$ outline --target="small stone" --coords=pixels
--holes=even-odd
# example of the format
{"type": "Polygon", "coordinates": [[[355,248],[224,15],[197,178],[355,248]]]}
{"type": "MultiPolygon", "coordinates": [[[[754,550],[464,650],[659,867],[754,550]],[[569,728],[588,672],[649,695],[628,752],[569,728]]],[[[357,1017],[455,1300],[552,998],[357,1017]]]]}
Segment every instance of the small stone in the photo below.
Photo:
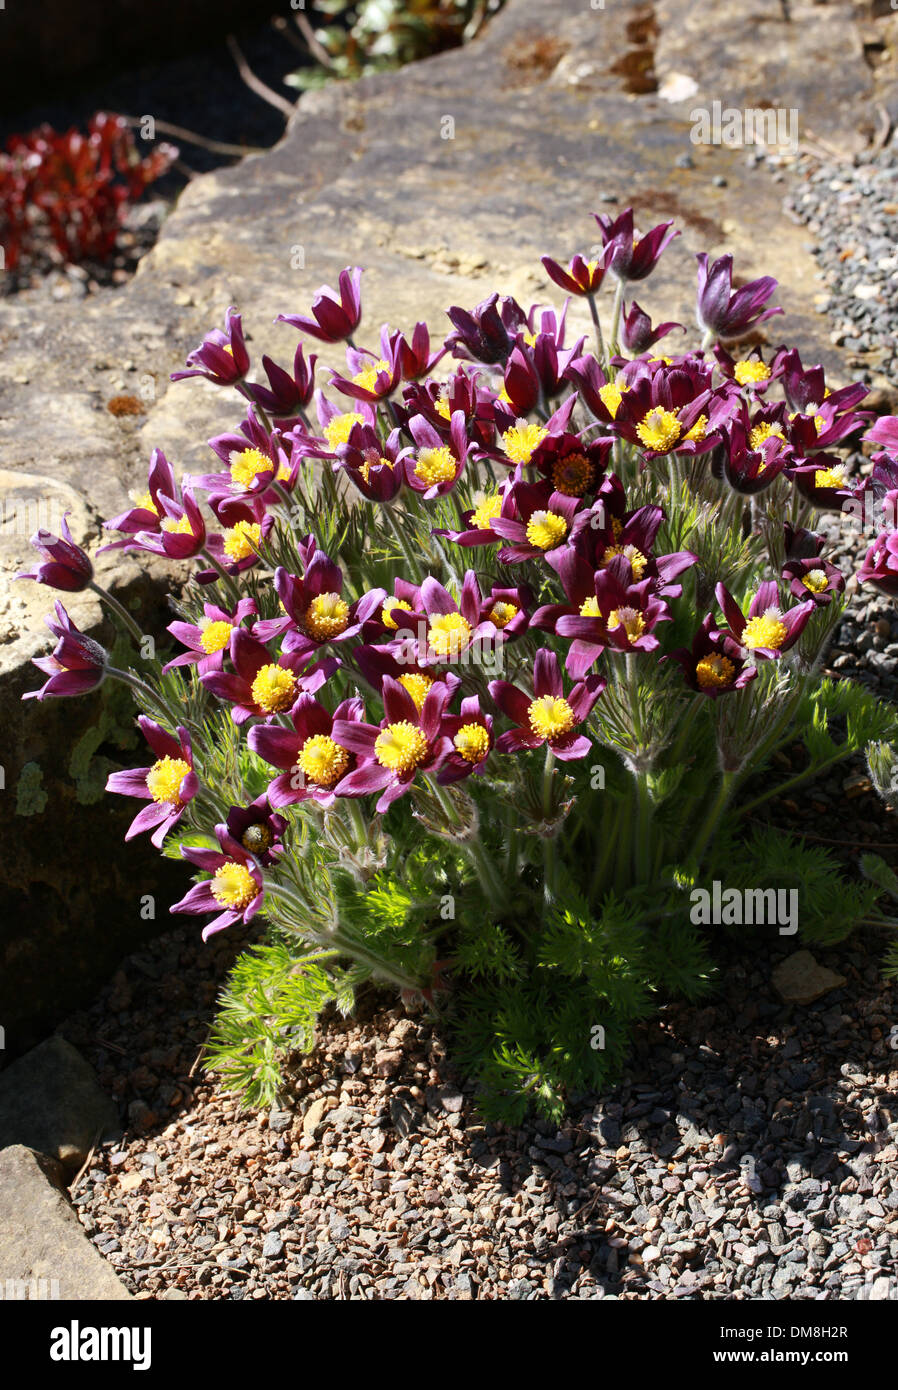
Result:
{"type": "Polygon", "coordinates": [[[808,950],[800,950],[787,957],[776,966],[772,974],[771,983],[785,1003],[810,1004],[832,990],[843,986],[846,982],[845,977],[819,964],[808,950]]]}
{"type": "Polygon", "coordinates": [[[269,1259],[277,1259],[282,1255],[284,1246],[282,1238],[278,1233],[273,1231],[266,1235],[263,1243],[262,1252],[263,1257],[269,1259]]]}

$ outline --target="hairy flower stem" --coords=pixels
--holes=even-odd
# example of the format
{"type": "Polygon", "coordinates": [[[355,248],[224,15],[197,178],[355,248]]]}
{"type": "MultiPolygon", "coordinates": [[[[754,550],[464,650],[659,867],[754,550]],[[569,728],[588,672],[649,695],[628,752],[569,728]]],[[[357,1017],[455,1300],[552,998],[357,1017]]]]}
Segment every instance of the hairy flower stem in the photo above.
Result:
{"type": "MultiPolygon", "coordinates": [[[[487,856],[479,839],[479,834],[472,838],[458,837],[457,842],[470,858],[475,868],[485,893],[495,906],[504,908],[507,902],[507,892],[501,878],[487,856]]],[[[463,825],[444,788],[437,783],[435,779],[428,778],[429,785],[451,825],[463,831],[463,825]]]]}
{"type": "Polygon", "coordinates": [[[693,853],[697,863],[701,862],[702,855],[715,832],[720,819],[734,790],[737,774],[729,772],[722,772],[721,781],[717,794],[709,809],[693,847],[693,853]]]}
{"type": "MultiPolygon", "coordinates": [[[[416,991],[421,989],[423,981],[402,971],[367,949],[361,942],[341,931],[336,923],[324,938],[307,925],[305,932],[308,938],[323,949],[331,950],[347,956],[370,970],[372,976],[385,980],[400,989],[416,991]]],[[[301,917],[307,917],[308,907],[296,890],[286,883],[272,880],[275,893],[284,897],[295,907],[301,917]]]]}
{"type": "Polygon", "coordinates": [[[609,360],[605,348],[600,320],[596,301],[596,297],[594,293],[587,294],[591,317],[595,330],[597,346],[597,354],[607,370],[609,360]]]}
{"type": "Polygon", "coordinates": [[[612,356],[618,355],[620,351],[620,344],[619,340],[625,289],[625,281],[621,279],[617,282],[612,309],[612,327],[610,341],[610,352],[612,356]]]}
{"type": "Polygon", "coordinates": [[[122,623],[140,647],[144,639],[144,635],[135,621],[120,602],[116,599],[105,589],[91,579],[88,586],[122,623]]]}
{"type": "Polygon", "coordinates": [[[212,566],[230,599],[236,604],[240,597],[239,589],[232,578],[223,567],[207,549],[203,548],[200,552],[204,559],[212,566]]]}
{"type": "Polygon", "coordinates": [[[420,564],[412,552],[407,539],[395,517],[390,505],[385,505],[383,510],[391,530],[409,567],[414,580],[419,585],[422,581],[424,576],[420,564]]]}
{"type": "MultiPolygon", "coordinates": [[[[546,906],[557,897],[556,876],[557,870],[556,847],[556,834],[548,834],[543,838],[544,856],[544,897],[546,906]]],[[[555,764],[555,755],[551,745],[547,743],[542,785],[542,811],[544,820],[547,824],[551,821],[553,796],[553,783],[555,764]]]]}
{"type": "Polygon", "coordinates": [[[181,712],[173,711],[163,697],[149,685],[138,677],[127,671],[112,667],[107,667],[107,675],[112,678],[120,680],[135,690],[139,691],[153,704],[162,711],[173,727],[185,722],[181,712]]]}

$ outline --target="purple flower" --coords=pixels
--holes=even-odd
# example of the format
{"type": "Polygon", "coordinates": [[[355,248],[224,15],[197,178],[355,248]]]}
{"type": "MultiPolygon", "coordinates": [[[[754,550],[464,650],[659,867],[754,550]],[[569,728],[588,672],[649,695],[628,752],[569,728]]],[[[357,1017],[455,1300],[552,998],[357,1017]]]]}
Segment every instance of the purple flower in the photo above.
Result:
{"type": "Polygon", "coordinates": [[[42,563],[34,571],[16,573],[15,579],[29,579],[56,589],[69,592],[81,591],[88,587],[93,577],[93,569],[89,557],[74,541],[67,523],[68,512],[62,517],[60,538],[42,529],[37,531],[29,543],[44,557],[42,563]]]}
{"type": "Polygon", "coordinates": [[[641,238],[634,233],[634,214],[632,208],[627,208],[613,221],[609,216],[596,214],[596,220],[601,230],[604,244],[604,265],[621,281],[638,281],[646,278],[654,269],[665,248],[680,232],[670,230],[672,222],[658,225],[641,238]]]}
{"type": "Polygon", "coordinates": [[[264,897],[262,872],[254,857],[231,833],[225,823],[214,827],[220,850],[189,846],[181,846],[181,855],[202,870],[212,872],[212,877],[194,885],[183,899],[171,907],[171,913],[218,914],[202,931],[203,940],[239,921],[248,922],[261,908],[264,897]]]}
{"type": "Polygon", "coordinates": [[[366,349],[361,350],[350,347],[346,350],[347,364],[352,377],[346,377],[335,371],[331,371],[331,385],[342,393],[356,400],[374,404],[386,399],[394,392],[401,379],[401,358],[399,338],[390,339],[388,329],[384,327],[381,337],[381,356],[366,349]]]}
{"type": "Polygon", "coordinates": [[[817,556],[807,558],[787,560],[782,571],[782,578],[789,583],[792,594],[800,600],[810,600],[818,606],[827,606],[832,600],[833,593],[841,593],[845,587],[844,577],[837,567],[817,556]]]}
{"type": "Polygon", "coordinates": [[[196,795],[199,783],[194,771],[190,736],[186,728],[178,726],[176,738],[143,714],[137,719],[146,740],[158,759],[151,767],[126,770],[110,774],[105,790],[146,800],[151,803],[137,814],[125,836],[126,841],[147,830],[154,830],[150,841],[160,849],[166,834],[180,821],[187,803],[196,795]]]}
{"type": "Polygon", "coordinates": [[[410,383],[428,375],[448,351],[445,345],[431,354],[430,347],[430,334],[425,322],[417,322],[413,330],[411,344],[403,335],[397,335],[397,339],[402,378],[410,383]]]}
{"type": "Polygon", "coordinates": [[[249,384],[247,388],[254,402],[275,419],[285,419],[293,416],[310,405],[314,392],[314,380],[317,355],[312,354],[306,363],[303,341],[300,341],[295,352],[292,375],[266,355],[261,360],[270,384],[270,390],[257,384],[249,384]]]}
{"type": "Polygon", "coordinates": [[[345,471],[357,488],[369,501],[384,503],[392,501],[401,489],[404,479],[403,461],[412,451],[410,447],[401,448],[401,435],[399,429],[393,430],[383,445],[374,428],[367,424],[354,424],[346,444],[339,444],[336,450],[338,462],[334,464],[334,471],[345,471]]]}
{"type": "Polygon", "coordinates": [[[333,733],[334,719],[361,723],[364,718],[364,707],[361,700],[356,697],[340,702],[332,716],[310,693],[301,693],[290,713],[293,730],[277,725],[256,725],[249,732],[247,742],[253,752],[273,766],[285,770],[268,786],[267,795],[270,805],[280,808],[310,799],[327,808],[335,802],[335,785],[356,766],[356,756],[334,740],[333,733]]]}
{"type": "Polygon", "coordinates": [[[265,642],[286,632],[284,651],[306,655],[323,645],[346,642],[356,636],[364,623],[381,607],[386,596],[383,589],[374,589],[351,603],[342,598],[343,576],[339,568],[324,551],[315,550],[302,576],[291,574],[283,566],[275,569],[274,586],[285,611],[285,617],[261,621],[255,625],[254,635],[265,642]]]}
{"type": "Polygon", "coordinates": [[[697,317],[700,328],[720,338],[736,338],[774,315],[783,313],[782,308],[776,307],[764,310],[764,306],[777,288],[777,281],[771,277],[765,277],[752,281],[733,292],[732,287],[732,255],[726,254],[709,265],[707,253],[698,253],[698,284],[697,317]]]}
{"type": "Polygon", "coordinates": [[[678,648],[662,659],[675,661],[681,666],[687,685],[695,691],[714,699],[722,695],[742,688],[757,677],[757,668],[746,664],[742,649],[731,636],[716,631],[713,615],[707,614],[694,638],[690,649],[678,648]]]}
{"type": "Polygon", "coordinates": [[[446,311],[455,329],[446,339],[446,346],[457,357],[468,357],[485,364],[504,364],[509,357],[518,332],[526,323],[526,317],[517,302],[506,296],[501,299],[496,292],[470,312],[455,306],[446,311]]]}
{"type": "Polygon", "coordinates": [[[383,814],[395,800],[408,792],[417,773],[436,773],[453,749],[451,741],[441,733],[443,717],[450,694],[447,685],[436,681],[428,690],[420,710],[409,692],[397,681],[388,676],[384,678],[382,693],[384,718],[379,726],[335,718],[331,736],[340,746],[357,755],[360,765],[337,784],[335,795],[357,797],[380,791],[375,808],[383,814]]]}
{"type": "Polygon", "coordinates": [[[877,420],[875,424],[869,431],[865,437],[868,441],[881,444],[888,450],[898,454],[898,416],[883,416],[877,420]]]}
{"type": "Polygon", "coordinates": [[[746,654],[766,659],[777,659],[797,641],[815,610],[815,604],[809,601],[784,612],[781,607],[778,585],[773,581],[764,581],[750,601],[747,617],[722,583],[717,585],[715,594],[730,627],[725,632],[746,654]]]}
{"type": "Polygon", "coordinates": [[[278,315],[277,321],[284,321],[301,332],[325,342],[334,343],[351,338],[361,320],[361,301],[360,290],[362,267],[345,268],[339,275],[339,293],[326,285],[321,287],[312,303],[311,310],[313,317],[278,315]]]}
{"type": "Polygon", "coordinates": [[[201,676],[202,682],[217,698],[231,702],[233,722],[238,725],[253,717],[266,718],[289,710],[301,691],[316,692],[340,665],[335,657],[308,665],[309,652],[283,652],[275,660],[265,646],[242,628],[236,628],[231,636],[230,655],[235,672],[211,671],[201,676]]]}
{"type": "Polygon", "coordinates": [[[898,595],[898,531],[882,532],[869,549],[861,566],[857,572],[857,579],[860,584],[871,584],[881,592],[892,597],[898,595]]]}
{"type": "Polygon", "coordinates": [[[684,325],[674,321],[665,321],[654,328],[649,316],[634,300],[629,309],[624,312],[621,325],[621,344],[631,356],[638,356],[646,352],[671,331],[676,328],[685,332],[684,325]]]}
{"type": "Polygon", "coordinates": [[[493,717],[482,712],[478,696],[462,699],[459,715],[444,715],[442,733],[451,741],[453,749],[443,764],[436,780],[441,784],[454,783],[473,774],[481,775],[485,773],[487,760],[493,746],[493,717]]]}
{"type": "Polygon", "coordinates": [[[201,375],[216,384],[230,386],[242,381],[249,369],[250,361],[245,345],[240,316],[232,306],[227,311],[224,331],[216,329],[209,332],[199,347],[190,353],[186,360],[189,369],[170,374],[173,381],[201,375]]]}
{"type": "Polygon", "coordinates": [[[405,480],[412,489],[422,494],[425,500],[444,495],[454,487],[465,465],[469,449],[463,411],[457,410],[452,413],[448,442],[422,414],[411,418],[408,427],[418,451],[405,459],[403,465],[405,480]]]}
{"type": "Polygon", "coordinates": [[[22,699],[72,696],[87,693],[100,685],[106,676],[108,657],[106,652],[99,644],[76,628],[62,604],[57,601],[55,607],[58,624],[45,620],[50,631],[58,640],[51,656],[32,659],[32,663],[51,678],[38,690],[25,692],[22,699]]]}
{"type": "Polygon", "coordinates": [[[231,636],[235,628],[247,617],[258,613],[254,599],[248,597],[240,600],[233,611],[229,612],[214,604],[204,603],[204,618],[197,624],[178,621],[171,623],[167,630],[189,650],[163,666],[163,673],[179,666],[196,664],[199,676],[209,671],[222,669],[225,650],[229,648],[231,636]]]}
{"type": "Polygon", "coordinates": [[[228,812],[226,822],[229,833],[250,854],[262,865],[267,865],[275,861],[276,857],[284,848],[281,839],[287,825],[286,819],[272,811],[267,795],[263,794],[246,807],[233,806],[228,812]]]}
{"type": "Polygon", "coordinates": [[[534,659],[533,698],[505,680],[490,681],[489,692],[501,711],[516,723],[516,727],[502,734],[496,745],[499,752],[514,752],[538,748],[548,743],[557,758],[564,761],[579,759],[587,755],[592,745],[588,737],[576,734],[576,728],[586,720],[607,683],[595,674],[574,685],[565,698],[561,673],[556,654],[541,648],[534,659]]]}
{"type": "MultiPolygon", "coordinates": [[[[135,499],[135,505],[117,517],[103,523],[103,528],[123,532],[130,537],[139,532],[158,532],[164,514],[161,497],[177,498],[179,494],[172,468],[161,449],[154,449],[151,455],[148,473],[148,491],[135,499]]],[[[126,539],[104,545],[98,553],[109,549],[126,548],[131,544],[126,539]]]]}
{"type": "Polygon", "coordinates": [[[551,280],[568,294],[580,296],[588,296],[597,293],[604,279],[606,271],[602,258],[587,261],[578,253],[572,258],[567,269],[545,254],[541,260],[551,280]]]}
{"type": "Polygon", "coordinates": [[[132,541],[126,544],[125,549],[139,549],[175,560],[182,560],[195,557],[206,545],[206,530],[204,520],[190,488],[184,486],[181,503],[161,494],[159,499],[164,513],[160,520],[158,531],[138,532],[132,541]]]}
{"type": "Polygon", "coordinates": [[[581,499],[554,490],[550,482],[529,483],[516,480],[506,497],[500,514],[491,521],[491,530],[508,543],[499,551],[498,557],[501,563],[515,563],[536,558],[543,558],[568,540],[581,499]]]}

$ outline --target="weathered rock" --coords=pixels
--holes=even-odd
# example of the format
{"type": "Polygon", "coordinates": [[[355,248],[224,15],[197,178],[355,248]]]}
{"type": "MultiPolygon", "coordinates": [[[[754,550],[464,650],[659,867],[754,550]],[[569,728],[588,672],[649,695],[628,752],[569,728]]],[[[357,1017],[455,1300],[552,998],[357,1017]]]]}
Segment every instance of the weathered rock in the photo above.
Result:
{"type": "Polygon", "coordinates": [[[57,1034],[17,1060],[0,1075],[0,1149],[12,1145],[22,1145],[54,1158],[71,1171],[79,1168],[96,1142],[118,1137],[121,1132],[117,1107],[100,1088],[93,1070],[76,1049],[57,1034]]]}
{"type": "Polygon", "coordinates": [[[772,984],[785,1003],[810,1004],[832,990],[840,987],[846,983],[845,977],[819,964],[809,950],[800,950],[792,954],[779,963],[772,973],[772,984]]]}
{"type": "Polygon", "coordinates": [[[63,1169],[57,1162],[24,1146],[16,1145],[0,1150],[0,1284],[5,1290],[7,1279],[24,1285],[25,1297],[43,1297],[64,1300],[129,1300],[131,1295],[89,1240],[65,1194],[63,1169]]]}

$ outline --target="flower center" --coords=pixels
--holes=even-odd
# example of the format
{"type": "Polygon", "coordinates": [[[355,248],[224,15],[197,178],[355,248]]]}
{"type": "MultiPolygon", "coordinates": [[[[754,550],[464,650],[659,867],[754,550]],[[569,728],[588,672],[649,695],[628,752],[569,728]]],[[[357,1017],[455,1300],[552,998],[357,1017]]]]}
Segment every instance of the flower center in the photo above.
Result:
{"type": "Polygon", "coordinates": [[[581,497],[586,493],[592,483],[593,467],[587,458],[581,453],[575,452],[562,459],[558,459],[553,466],[552,477],[556,490],[567,496],[581,497]]]}
{"type": "Polygon", "coordinates": [[[602,558],[603,565],[607,565],[616,556],[621,555],[629,561],[634,579],[638,582],[641,578],[648,563],[647,557],[633,545],[629,544],[624,546],[616,545],[607,547],[602,558]]]}
{"type": "Polygon", "coordinates": [[[430,486],[439,485],[452,480],[456,472],[457,462],[448,445],[437,448],[426,449],[419,456],[414,469],[415,476],[430,486]]]}
{"type": "Polygon", "coordinates": [[[239,489],[249,489],[258,475],[265,472],[272,472],[275,466],[272,460],[257,449],[251,448],[241,452],[233,451],[230,456],[230,472],[232,481],[239,489]]]}
{"type": "Polygon", "coordinates": [[[303,615],[303,626],[306,632],[317,641],[326,641],[344,632],[349,622],[349,607],[337,592],[329,592],[316,596],[303,615]]]}
{"type": "Polygon", "coordinates": [[[269,664],[260,668],[252,684],[252,697],[255,704],[266,713],[279,713],[289,708],[293,702],[296,684],[296,679],[292,671],[276,664],[269,664]]]}
{"type": "Polygon", "coordinates": [[[427,694],[434,682],[431,678],[419,673],[413,673],[399,677],[399,684],[403,686],[410,695],[418,712],[422,710],[427,694]]]}
{"type": "Polygon", "coordinates": [[[752,428],[749,435],[749,443],[751,450],[756,451],[769,439],[773,437],[784,439],[782,427],[777,423],[764,422],[752,428]]]}
{"type": "Polygon", "coordinates": [[[550,739],[567,733],[575,724],[575,715],[570,705],[564,698],[546,695],[535,700],[529,706],[528,717],[532,732],[543,739],[550,739]]]}
{"type": "Polygon", "coordinates": [[[381,373],[390,372],[390,364],[386,361],[382,359],[370,364],[364,368],[352,378],[353,382],[365,390],[374,393],[377,389],[377,380],[381,373]]]}
{"type": "Polygon", "coordinates": [[[742,644],[746,649],[765,648],[777,650],[781,647],[787,636],[787,629],[782,620],[782,611],[773,606],[762,614],[748,620],[742,636],[742,644]]]}
{"type": "Polygon", "coordinates": [[[159,515],[158,510],[149,491],[139,494],[131,494],[136,508],[148,511],[157,516],[159,515]]]}
{"type": "Polygon", "coordinates": [[[361,466],[360,471],[365,482],[368,483],[370,474],[372,468],[380,469],[385,467],[393,471],[394,467],[394,462],[382,455],[378,455],[376,450],[372,450],[361,466]]]}
{"type": "Polygon", "coordinates": [[[327,735],[314,735],[304,743],[298,757],[298,765],[309,781],[326,788],[332,787],[345,773],[349,763],[349,753],[327,735]]]}
{"type": "Polygon", "coordinates": [[[261,541],[261,524],[244,520],[238,520],[234,526],[225,532],[223,545],[224,553],[233,561],[237,562],[256,555],[261,541]]]}
{"type": "Polygon", "coordinates": [[[624,392],[628,389],[626,385],[615,382],[609,382],[599,388],[598,395],[611,417],[615,418],[621,403],[624,392]]]}
{"type": "Polygon", "coordinates": [[[200,644],[204,652],[209,656],[223,649],[228,645],[233,628],[231,624],[225,621],[215,621],[203,620],[200,625],[202,630],[200,644]]]}
{"type": "Polygon", "coordinates": [[[428,747],[427,740],[420,728],[408,721],[402,721],[386,725],[375,741],[374,749],[377,760],[383,767],[401,774],[409,772],[419,765],[427,755],[428,747]]]}
{"type": "Polygon", "coordinates": [[[434,406],[436,410],[441,416],[447,420],[451,420],[451,411],[448,399],[445,394],[441,393],[434,402],[434,406]]]}
{"type": "Polygon", "coordinates": [[[594,596],[586,599],[581,605],[579,612],[580,616],[600,618],[601,614],[599,607],[597,598],[594,596]]]}
{"type": "Polygon", "coordinates": [[[324,438],[332,451],[339,445],[347,443],[353,427],[357,424],[364,424],[364,416],[358,412],[350,412],[334,416],[323,429],[324,438]]]}
{"type": "Polygon", "coordinates": [[[735,666],[727,657],[718,653],[711,653],[696,664],[696,679],[700,687],[704,689],[725,687],[732,683],[735,675],[735,666]]]}
{"type": "Polygon", "coordinates": [[[738,384],[743,386],[767,381],[771,374],[769,366],[759,360],[751,359],[743,359],[734,364],[734,377],[738,384]]]}
{"type": "Polygon", "coordinates": [[[821,569],[812,569],[803,577],[802,582],[805,587],[812,592],[819,593],[827,589],[828,581],[826,573],[821,569]]]}
{"type": "Polygon", "coordinates": [[[172,534],[193,534],[193,529],[191,521],[185,512],[179,519],[168,517],[164,518],[161,523],[161,529],[166,532],[172,534]]]}
{"type": "Polygon", "coordinates": [[[229,861],[216,869],[211,886],[211,894],[221,906],[230,908],[236,911],[244,911],[258,894],[259,887],[246,866],[234,861],[229,861]]]}
{"type": "Polygon", "coordinates": [[[502,498],[498,493],[483,499],[473,512],[471,518],[471,526],[476,529],[489,529],[492,521],[501,514],[502,498]]]}
{"type": "Polygon", "coordinates": [[[502,436],[502,446],[509,459],[516,464],[526,464],[530,462],[535,451],[547,436],[548,430],[538,425],[521,419],[502,436]]]}
{"type": "Polygon", "coordinates": [[[251,853],[258,854],[266,852],[274,842],[274,836],[269,826],[258,822],[248,825],[241,838],[241,845],[251,853]]]}
{"type": "Polygon", "coordinates": [[[486,728],[479,724],[473,723],[464,725],[460,728],[454,737],[453,742],[457,752],[467,761],[471,763],[477,763],[483,760],[489,749],[489,734],[486,728]]]}
{"type": "Polygon", "coordinates": [[[666,453],[678,442],[682,433],[682,427],[675,413],[661,407],[657,407],[647,413],[636,428],[637,436],[646,447],[657,453],[666,453]]]}
{"type": "Polygon", "coordinates": [[[567,520],[561,515],[550,511],[540,510],[533,513],[526,528],[526,538],[531,545],[542,550],[550,550],[559,545],[567,533],[567,520]]]}
{"type": "Polygon", "coordinates": [[[708,416],[702,413],[684,437],[685,441],[701,442],[705,439],[706,435],[708,420],[708,416]]]}
{"type": "Polygon", "coordinates": [[[470,641],[472,629],[466,619],[460,613],[434,614],[430,620],[428,635],[428,644],[437,655],[454,659],[470,641]]]}
{"type": "Polygon", "coordinates": [[[814,485],[818,488],[837,488],[844,487],[848,476],[848,469],[843,465],[837,464],[831,468],[815,470],[814,485]]]}
{"type": "Polygon", "coordinates": [[[488,618],[495,626],[501,630],[507,626],[519,612],[519,607],[509,602],[500,600],[495,603],[489,613],[488,618]]]}
{"type": "Polygon", "coordinates": [[[146,784],[153,800],[158,803],[180,804],[180,787],[183,780],[191,771],[190,766],[185,760],[166,755],[155,763],[147,774],[146,784]]]}
{"type": "Polygon", "coordinates": [[[630,607],[623,607],[618,610],[614,610],[609,614],[606,626],[610,629],[622,626],[626,633],[628,640],[632,642],[642,636],[645,631],[645,621],[643,615],[637,610],[630,607]]]}
{"type": "Polygon", "coordinates": [[[388,598],[382,606],[381,613],[381,620],[386,627],[392,630],[398,630],[398,624],[393,615],[395,611],[406,611],[411,612],[411,605],[405,600],[393,598],[388,598]]]}

